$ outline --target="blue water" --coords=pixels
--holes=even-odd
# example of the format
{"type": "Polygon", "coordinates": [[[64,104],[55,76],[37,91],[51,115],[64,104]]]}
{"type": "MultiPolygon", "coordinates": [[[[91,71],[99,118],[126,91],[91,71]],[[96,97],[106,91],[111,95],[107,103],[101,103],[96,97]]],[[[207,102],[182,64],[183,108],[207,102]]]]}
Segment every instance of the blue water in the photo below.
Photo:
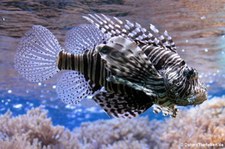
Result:
{"type": "MultiPolygon", "coordinates": [[[[21,96],[16,96],[11,93],[9,90],[6,94],[5,91],[0,91],[0,104],[1,102],[0,110],[0,114],[3,114],[9,110],[12,112],[13,116],[17,116],[23,114],[24,114],[29,110],[33,108],[40,107],[49,111],[48,116],[51,118],[54,125],[61,125],[66,127],[72,130],[74,127],[78,127],[84,122],[92,122],[98,120],[104,119],[104,120],[112,118],[106,114],[100,107],[96,106],[91,106],[87,107],[80,104],[76,106],[72,106],[66,105],[63,103],[58,99],[50,99],[52,100],[46,99],[36,99],[32,97],[27,97],[25,98],[21,96]]],[[[157,119],[159,120],[163,118],[161,114],[155,115],[152,111],[152,109],[147,110],[142,116],[148,116],[150,120],[151,119],[157,119]]]]}

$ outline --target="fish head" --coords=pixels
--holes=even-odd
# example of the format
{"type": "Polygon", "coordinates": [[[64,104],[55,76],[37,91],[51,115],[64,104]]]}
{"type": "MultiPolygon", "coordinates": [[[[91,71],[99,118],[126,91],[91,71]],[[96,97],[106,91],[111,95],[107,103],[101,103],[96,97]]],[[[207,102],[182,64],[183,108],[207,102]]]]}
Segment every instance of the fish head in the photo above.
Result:
{"type": "Polygon", "coordinates": [[[185,79],[185,85],[183,85],[184,87],[184,91],[185,89],[187,90],[185,94],[178,100],[177,101],[177,105],[185,106],[188,105],[198,105],[202,103],[207,100],[207,89],[205,85],[200,81],[199,76],[197,70],[191,67],[186,66],[183,72],[183,76],[185,79]]]}

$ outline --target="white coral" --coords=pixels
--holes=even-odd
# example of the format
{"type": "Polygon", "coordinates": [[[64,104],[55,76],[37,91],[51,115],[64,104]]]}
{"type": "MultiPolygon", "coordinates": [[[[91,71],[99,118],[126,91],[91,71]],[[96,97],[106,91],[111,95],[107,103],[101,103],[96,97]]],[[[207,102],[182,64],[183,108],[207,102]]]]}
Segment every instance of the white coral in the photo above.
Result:
{"type": "Polygon", "coordinates": [[[72,132],[61,126],[53,126],[51,120],[47,116],[47,112],[39,108],[31,110],[26,114],[18,117],[12,117],[12,113],[8,112],[0,117],[0,149],[77,149],[116,149],[121,148],[126,149],[165,148],[180,148],[182,144],[194,144],[201,143],[216,144],[225,146],[225,99],[215,98],[205,102],[200,106],[186,110],[181,111],[176,118],[160,122],[161,121],[150,121],[146,118],[123,119],[101,120],[95,122],[82,124],[81,127],[76,129],[72,132]]]}

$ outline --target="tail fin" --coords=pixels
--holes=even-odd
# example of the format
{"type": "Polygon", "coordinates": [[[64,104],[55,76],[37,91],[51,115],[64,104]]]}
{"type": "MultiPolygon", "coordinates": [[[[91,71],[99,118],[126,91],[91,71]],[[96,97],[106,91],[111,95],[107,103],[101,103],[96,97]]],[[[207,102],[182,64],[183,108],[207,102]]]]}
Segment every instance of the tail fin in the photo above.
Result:
{"type": "Polygon", "coordinates": [[[59,71],[57,67],[57,61],[58,53],[62,50],[57,40],[53,34],[46,28],[42,26],[38,25],[34,25],[31,30],[26,33],[25,38],[24,36],[19,44],[15,58],[15,67],[20,74],[24,77],[30,81],[35,82],[40,82],[48,79],[54,75],[59,71]]]}

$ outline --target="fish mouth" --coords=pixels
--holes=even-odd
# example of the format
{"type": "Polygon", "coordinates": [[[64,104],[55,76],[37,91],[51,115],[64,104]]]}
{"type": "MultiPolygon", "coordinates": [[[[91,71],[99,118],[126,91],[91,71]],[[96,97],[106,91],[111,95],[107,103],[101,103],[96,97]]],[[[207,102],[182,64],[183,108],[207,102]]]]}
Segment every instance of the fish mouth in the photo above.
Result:
{"type": "Polygon", "coordinates": [[[197,80],[197,84],[195,85],[193,93],[189,96],[187,100],[188,100],[189,104],[189,105],[193,105],[195,106],[201,104],[208,99],[207,90],[206,86],[199,81],[201,80],[197,80]]]}
{"type": "Polygon", "coordinates": [[[196,88],[196,99],[194,103],[194,104],[198,105],[196,104],[201,104],[202,103],[208,99],[207,90],[206,86],[204,86],[204,85],[200,83],[199,85],[200,86],[196,88]]]}
{"type": "Polygon", "coordinates": [[[207,94],[204,90],[204,92],[200,91],[201,92],[198,92],[193,96],[188,99],[189,100],[191,105],[197,105],[201,104],[205,101],[207,100],[207,94]]]}
{"type": "Polygon", "coordinates": [[[207,89],[202,85],[201,85],[197,87],[196,86],[194,92],[189,96],[183,99],[177,100],[176,103],[177,105],[182,106],[194,105],[195,106],[201,104],[208,99],[207,94],[207,89]]]}

